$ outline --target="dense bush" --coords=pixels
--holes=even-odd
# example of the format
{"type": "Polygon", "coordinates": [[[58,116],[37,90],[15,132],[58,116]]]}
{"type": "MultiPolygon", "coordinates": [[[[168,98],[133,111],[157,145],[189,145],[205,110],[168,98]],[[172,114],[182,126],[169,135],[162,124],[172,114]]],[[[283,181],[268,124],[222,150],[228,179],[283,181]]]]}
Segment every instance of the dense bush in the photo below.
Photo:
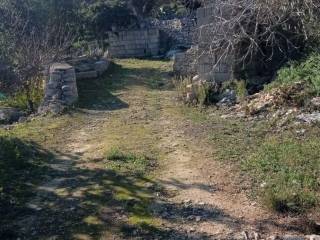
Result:
{"type": "Polygon", "coordinates": [[[26,112],[30,112],[30,100],[32,103],[32,108],[37,110],[40,105],[43,98],[44,93],[42,87],[36,86],[38,87],[32,87],[30,91],[28,92],[23,89],[21,89],[8,96],[7,98],[0,99],[0,105],[3,106],[12,107],[20,109],[26,112]]]}
{"type": "Polygon", "coordinates": [[[299,62],[294,62],[278,71],[278,75],[275,81],[270,84],[266,86],[266,89],[270,89],[274,88],[290,86],[291,85],[298,82],[303,82],[307,84],[311,91],[310,92],[311,94],[320,95],[320,54],[313,54],[305,59],[299,62]]]}

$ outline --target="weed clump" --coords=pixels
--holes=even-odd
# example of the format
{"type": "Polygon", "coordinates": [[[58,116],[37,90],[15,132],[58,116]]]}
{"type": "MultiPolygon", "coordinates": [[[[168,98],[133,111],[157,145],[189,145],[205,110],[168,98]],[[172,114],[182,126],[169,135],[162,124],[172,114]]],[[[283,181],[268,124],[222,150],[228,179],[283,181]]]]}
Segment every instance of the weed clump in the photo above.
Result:
{"type": "Polygon", "coordinates": [[[220,103],[223,103],[223,99],[227,100],[231,105],[235,104],[239,100],[243,100],[248,94],[247,88],[247,84],[245,80],[232,80],[220,83],[220,82],[202,80],[198,79],[196,80],[189,78],[182,78],[180,79],[176,79],[173,81],[177,92],[178,92],[178,98],[183,101],[187,104],[198,105],[208,105],[220,103]]]}
{"type": "Polygon", "coordinates": [[[283,68],[278,71],[278,75],[276,79],[271,83],[265,86],[265,90],[270,90],[276,88],[282,88],[291,86],[298,82],[302,82],[306,84],[311,95],[320,95],[320,54],[312,54],[304,60],[300,62],[292,62],[290,65],[283,68]]]}

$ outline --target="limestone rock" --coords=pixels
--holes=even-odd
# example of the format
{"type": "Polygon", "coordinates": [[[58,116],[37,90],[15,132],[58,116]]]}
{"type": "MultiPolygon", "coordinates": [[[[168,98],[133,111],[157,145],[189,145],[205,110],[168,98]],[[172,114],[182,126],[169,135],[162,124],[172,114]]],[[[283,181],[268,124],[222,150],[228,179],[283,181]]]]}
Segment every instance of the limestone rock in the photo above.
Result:
{"type": "Polygon", "coordinates": [[[308,240],[320,240],[320,236],[318,235],[310,235],[306,236],[308,240]]]}
{"type": "Polygon", "coordinates": [[[218,104],[220,106],[231,106],[235,104],[237,99],[236,92],[233,90],[228,89],[222,94],[221,99],[218,104]]]}
{"type": "Polygon", "coordinates": [[[302,122],[310,124],[315,123],[319,123],[320,121],[320,112],[313,112],[315,113],[307,114],[301,114],[297,116],[297,119],[302,122]]]}
{"type": "Polygon", "coordinates": [[[199,81],[200,80],[200,76],[199,75],[195,75],[192,79],[193,82],[199,81]]]}
{"type": "Polygon", "coordinates": [[[285,235],[280,239],[285,240],[305,240],[305,237],[303,236],[287,235],[285,235]]]}
{"type": "Polygon", "coordinates": [[[320,97],[316,97],[311,100],[311,104],[312,108],[317,109],[315,110],[320,110],[320,97]]]}

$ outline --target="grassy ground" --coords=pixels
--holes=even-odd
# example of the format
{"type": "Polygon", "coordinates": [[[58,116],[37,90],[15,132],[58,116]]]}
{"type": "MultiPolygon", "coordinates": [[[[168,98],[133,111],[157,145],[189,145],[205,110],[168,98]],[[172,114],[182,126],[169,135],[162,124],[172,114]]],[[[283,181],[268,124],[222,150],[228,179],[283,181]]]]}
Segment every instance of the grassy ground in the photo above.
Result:
{"type": "Polygon", "coordinates": [[[156,228],[159,221],[150,214],[149,206],[154,196],[154,191],[157,185],[152,179],[152,171],[162,156],[156,145],[156,135],[153,135],[152,123],[159,115],[158,91],[164,84],[165,76],[170,69],[170,63],[157,61],[129,60],[122,60],[119,65],[114,63],[106,76],[96,80],[85,80],[78,83],[80,99],[77,108],[62,116],[56,117],[35,118],[31,121],[17,125],[9,130],[1,129],[0,166],[0,194],[1,224],[0,237],[6,239],[34,236],[34,239],[63,234],[63,239],[96,239],[113,235],[130,235],[136,232],[156,228]],[[55,186],[57,181],[64,181],[60,176],[67,178],[66,183],[55,186]],[[34,192],[39,192],[39,184],[41,189],[53,188],[49,190],[41,190],[40,196],[35,197],[34,192]],[[24,231],[17,231],[22,225],[26,225],[24,231]],[[30,202],[38,207],[30,210],[30,202]],[[49,223],[56,220],[56,224],[49,223]]]}
{"type": "Polygon", "coordinates": [[[273,127],[273,123],[266,120],[250,121],[232,118],[220,118],[225,113],[210,109],[204,110],[185,107],[180,110],[180,113],[198,125],[202,125],[203,131],[202,136],[208,144],[212,146],[215,159],[242,169],[242,175],[249,179],[253,188],[251,192],[252,196],[258,197],[265,206],[273,210],[280,212],[292,212],[297,213],[313,212],[315,208],[318,209],[320,198],[319,194],[320,186],[319,178],[320,170],[320,142],[319,138],[320,130],[319,126],[294,126],[292,125],[280,132],[273,127]]]}
{"type": "MultiPolygon", "coordinates": [[[[0,129],[0,214],[0,238],[7,239],[27,238],[40,239],[55,238],[62,239],[112,239],[116,236],[123,239],[137,238],[152,239],[160,236],[164,239],[173,232],[182,239],[187,238],[188,234],[173,230],[167,231],[160,227],[165,219],[158,214],[154,214],[152,207],[162,190],[155,180],[154,169],[159,166],[172,149],[162,149],[159,143],[174,133],[184,139],[189,137],[196,142],[194,146],[164,142],[173,148],[188,148],[209,149],[212,153],[212,159],[234,166],[234,171],[245,176],[245,181],[250,180],[251,186],[250,193],[261,200],[264,205],[279,211],[306,211],[317,207],[319,198],[319,155],[320,143],[318,138],[320,131],[318,127],[291,127],[280,133],[273,130],[272,123],[265,121],[249,121],[219,117],[224,113],[214,110],[193,108],[176,105],[172,98],[174,93],[166,90],[171,87],[169,74],[171,67],[169,62],[140,60],[121,60],[112,65],[108,75],[96,80],[85,80],[78,83],[80,100],[76,108],[63,116],[38,118],[17,125],[8,129],[0,129]],[[184,129],[176,129],[180,122],[184,129]],[[304,135],[300,132],[301,128],[305,130],[304,135]],[[170,127],[164,131],[163,126],[170,127]]],[[[166,203],[158,203],[164,209],[166,203]]],[[[199,165],[203,156],[199,154],[199,161],[199,165]]],[[[182,209],[178,205],[171,208],[182,209]]]]}

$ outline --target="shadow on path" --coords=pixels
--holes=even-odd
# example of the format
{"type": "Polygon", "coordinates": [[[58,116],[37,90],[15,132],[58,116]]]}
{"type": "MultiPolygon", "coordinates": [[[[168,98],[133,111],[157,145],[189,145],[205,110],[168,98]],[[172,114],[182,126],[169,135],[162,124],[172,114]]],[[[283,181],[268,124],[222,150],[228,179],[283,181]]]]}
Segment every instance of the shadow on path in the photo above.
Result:
{"type": "Polygon", "coordinates": [[[116,95],[112,92],[127,90],[131,87],[138,86],[142,86],[149,89],[163,90],[173,88],[168,77],[169,72],[157,68],[147,67],[134,67],[118,65],[113,63],[107,73],[99,78],[95,79],[88,79],[77,81],[78,86],[79,98],[78,107],[84,109],[102,111],[111,111],[130,107],[129,104],[121,100],[121,94],[116,95]]]}
{"type": "Polygon", "coordinates": [[[1,219],[0,239],[96,239],[118,236],[119,239],[209,239],[209,236],[205,236],[199,233],[193,233],[172,229],[165,229],[152,224],[152,219],[159,219],[175,224],[196,221],[190,216],[201,216],[205,221],[221,222],[232,225],[238,221],[224,215],[221,210],[211,206],[172,204],[158,197],[157,183],[142,176],[122,173],[107,169],[89,169],[76,165],[80,160],[80,156],[46,151],[38,146],[35,154],[40,154],[50,160],[46,170],[41,176],[27,176],[31,179],[37,177],[42,180],[46,176],[45,183],[32,189],[35,193],[34,197],[29,196],[25,204],[11,213],[13,209],[9,206],[1,210],[5,218],[1,219]],[[133,219],[142,220],[133,224],[129,224],[133,219]]]}

